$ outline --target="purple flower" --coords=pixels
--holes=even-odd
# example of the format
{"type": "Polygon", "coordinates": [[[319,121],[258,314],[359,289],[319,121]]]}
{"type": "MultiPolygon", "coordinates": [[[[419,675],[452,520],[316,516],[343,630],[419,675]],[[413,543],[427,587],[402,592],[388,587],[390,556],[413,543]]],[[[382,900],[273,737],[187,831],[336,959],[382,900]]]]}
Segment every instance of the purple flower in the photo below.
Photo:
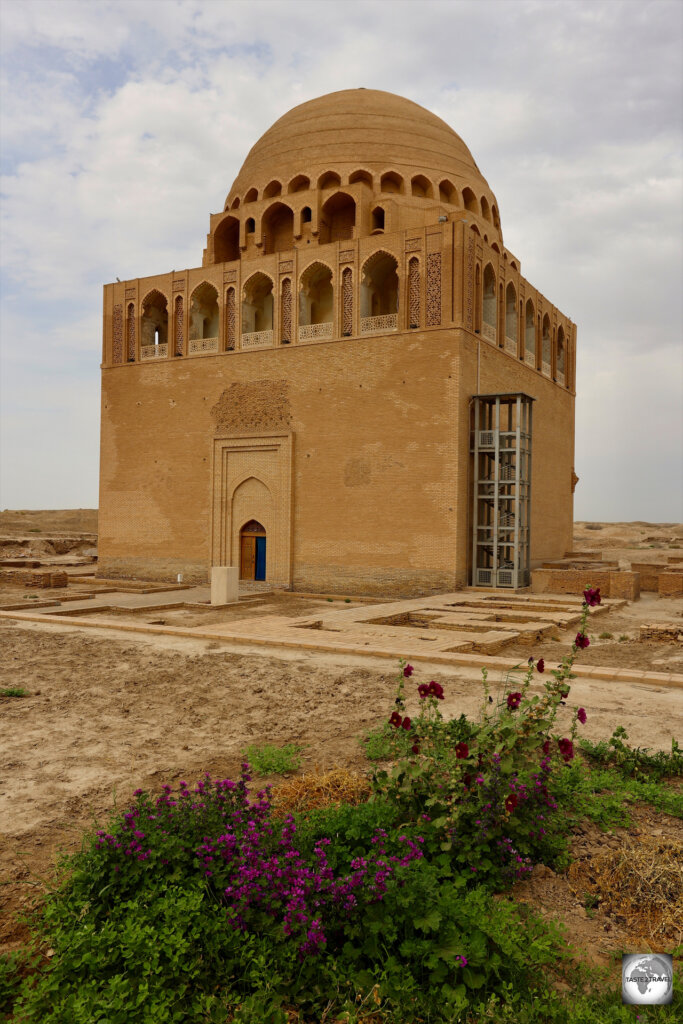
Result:
{"type": "Polygon", "coordinates": [[[593,607],[601,604],[600,588],[591,588],[589,587],[582,593],[586,604],[590,607],[593,607]]]}
{"type": "Polygon", "coordinates": [[[581,632],[577,633],[574,643],[578,649],[586,649],[590,644],[590,639],[581,632]]]}
{"type": "Polygon", "coordinates": [[[558,745],[561,755],[566,763],[574,758],[574,749],[572,741],[567,738],[558,740],[558,745]]]}
{"type": "Polygon", "coordinates": [[[412,666],[408,664],[404,667],[403,672],[404,678],[408,678],[413,674],[414,670],[412,666]]]}
{"type": "Polygon", "coordinates": [[[540,658],[536,664],[537,671],[540,673],[544,672],[545,665],[544,660],[543,658],[540,658]]]}
{"type": "Polygon", "coordinates": [[[507,705],[510,710],[514,710],[518,708],[521,702],[522,698],[522,692],[515,692],[508,694],[507,699],[507,705]]]}
{"type": "Polygon", "coordinates": [[[577,719],[581,724],[585,724],[587,717],[586,712],[584,708],[579,708],[577,712],[577,719]]]}

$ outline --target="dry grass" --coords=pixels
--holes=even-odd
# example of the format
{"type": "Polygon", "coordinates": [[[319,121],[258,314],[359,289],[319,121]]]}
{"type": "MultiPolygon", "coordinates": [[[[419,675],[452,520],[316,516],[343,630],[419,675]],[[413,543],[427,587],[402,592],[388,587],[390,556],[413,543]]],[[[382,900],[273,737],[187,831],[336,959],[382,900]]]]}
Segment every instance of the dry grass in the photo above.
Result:
{"type": "Polygon", "coordinates": [[[629,930],[651,941],[666,940],[678,945],[683,937],[683,843],[673,840],[644,837],[636,842],[629,842],[617,850],[601,854],[588,860],[572,864],[569,870],[569,878],[576,894],[581,897],[587,893],[598,898],[602,910],[625,917],[629,930]]]}
{"type": "Polygon", "coordinates": [[[316,768],[312,772],[303,774],[277,785],[273,792],[274,810],[278,813],[287,813],[297,811],[305,811],[342,804],[359,804],[366,800],[370,790],[367,777],[344,768],[336,768],[321,772],[316,768]]]}

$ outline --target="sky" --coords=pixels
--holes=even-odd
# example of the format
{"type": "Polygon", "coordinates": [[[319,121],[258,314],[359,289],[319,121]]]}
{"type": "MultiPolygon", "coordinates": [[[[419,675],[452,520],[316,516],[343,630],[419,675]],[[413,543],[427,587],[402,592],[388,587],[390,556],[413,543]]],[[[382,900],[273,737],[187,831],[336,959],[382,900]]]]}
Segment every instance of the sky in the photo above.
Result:
{"type": "Polygon", "coordinates": [[[96,507],[98,502],[99,390],[103,283],[200,265],[210,214],[219,211],[248,151],[264,131],[292,106],[330,91],[361,86],[399,93],[437,113],[463,138],[497,197],[506,246],[521,259],[523,275],[578,325],[575,518],[586,521],[683,521],[683,110],[683,4],[676,0],[380,0],[332,2],[242,0],[0,0],[0,509],[96,507]]]}

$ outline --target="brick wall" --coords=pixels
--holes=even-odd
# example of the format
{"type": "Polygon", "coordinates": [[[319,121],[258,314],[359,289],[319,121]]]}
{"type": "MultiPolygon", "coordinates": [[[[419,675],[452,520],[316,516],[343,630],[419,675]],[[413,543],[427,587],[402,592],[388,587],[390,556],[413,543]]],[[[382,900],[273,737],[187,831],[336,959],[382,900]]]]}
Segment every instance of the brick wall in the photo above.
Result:
{"type": "Polygon", "coordinates": [[[683,571],[677,572],[661,572],[659,575],[659,597],[668,597],[683,596],[683,571]]]}
{"type": "Polygon", "coordinates": [[[598,570],[550,569],[537,569],[532,572],[532,592],[539,593],[573,594],[579,597],[587,585],[600,588],[603,597],[625,598],[630,601],[638,600],[640,593],[640,578],[638,573],[623,571],[598,570]]]}
{"type": "MultiPolygon", "coordinates": [[[[211,411],[232,383],[286,381],[293,441],[291,580],[301,590],[417,593],[465,586],[469,551],[469,399],[477,386],[477,340],[465,331],[442,330],[171,360],[103,370],[99,571],[103,575],[173,580],[180,571],[190,580],[208,579],[212,518],[212,454],[216,425],[211,411]]],[[[571,486],[573,397],[501,351],[491,350],[481,354],[480,391],[521,390],[539,397],[534,410],[532,558],[560,557],[570,544],[572,524],[571,486]]],[[[255,433],[247,408],[243,434],[255,433]]]]}

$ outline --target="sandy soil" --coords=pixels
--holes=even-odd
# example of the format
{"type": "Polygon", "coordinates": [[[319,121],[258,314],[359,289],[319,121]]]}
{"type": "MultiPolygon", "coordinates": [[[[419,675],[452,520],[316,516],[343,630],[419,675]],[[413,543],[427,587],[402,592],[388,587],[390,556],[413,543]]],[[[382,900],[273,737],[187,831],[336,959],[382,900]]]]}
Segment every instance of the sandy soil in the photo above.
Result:
{"type": "MultiPolygon", "coordinates": [[[[0,698],[0,950],[18,944],[27,933],[14,914],[42,892],[60,851],[78,848],[82,832],[114,807],[126,804],[133,789],[197,778],[205,772],[234,776],[245,747],[251,743],[296,741],[304,746],[304,767],[343,765],[363,771],[368,767],[357,738],[389,715],[395,692],[394,666],[385,661],[319,653],[226,646],[215,642],[165,637],[117,637],[104,630],[75,631],[52,625],[0,624],[0,687],[23,686],[30,692],[27,698],[0,698]]],[[[683,736],[683,690],[638,686],[577,679],[570,700],[587,708],[589,718],[583,734],[592,739],[607,738],[617,725],[624,725],[635,745],[670,750],[671,738],[683,736]]],[[[680,650],[670,645],[640,645],[634,640],[639,622],[678,614],[682,608],[648,595],[640,602],[595,620],[596,632],[613,632],[615,640],[595,641],[584,656],[585,662],[637,667],[645,646],[649,665],[680,672],[680,650]]],[[[626,941],[618,923],[587,916],[565,879],[537,873],[528,885],[527,898],[546,912],[563,916],[576,938],[596,956],[626,941]]],[[[452,672],[417,662],[415,679],[439,679],[446,689],[445,715],[477,714],[482,690],[475,670],[452,672]]],[[[278,602],[258,597],[244,606],[250,615],[279,606],[282,613],[303,615],[329,603],[308,599],[278,602]]],[[[654,536],[659,527],[608,523],[606,539],[654,536]]],[[[565,636],[535,652],[549,659],[561,656],[565,636]]],[[[650,832],[658,825],[651,811],[639,827],[650,832]]],[[[667,830],[681,827],[661,815],[658,823],[667,830]]],[[[39,598],[57,596],[55,592],[38,591],[39,598]]],[[[9,528],[1,513],[0,534],[9,528]]],[[[675,527],[664,528],[669,544],[675,527]]],[[[590,841],[600,846],[605,840],[591,835],[590,841]]]]}

